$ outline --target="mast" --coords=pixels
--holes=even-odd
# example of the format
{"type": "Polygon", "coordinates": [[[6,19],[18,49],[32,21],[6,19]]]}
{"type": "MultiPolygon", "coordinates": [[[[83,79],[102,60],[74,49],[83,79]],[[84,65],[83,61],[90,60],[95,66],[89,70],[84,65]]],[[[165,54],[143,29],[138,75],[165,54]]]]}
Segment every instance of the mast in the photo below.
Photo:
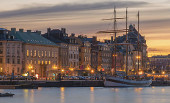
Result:
{"type": "MultiPolygon", "coordinates": [[[[116,55],[117,57],[116,52],[116,47],[117,39],[116,38],[117,32],[115,32],[115,41],[114,52],[113,57],[114,55],[114,73],[116,76],[116,55]]],[[[116,31],[117,22],[116,19],[116,7],[114,7],[114,31],[116,31]]]]}
{"type": "MultiPolygon", "coordinates": [[[[128,75],[128,45],[126,45],[126,69],[125,72],[126,70],[126,75],[128,75]]],[[[128,43],[128,39],[127,30],[127,7],[126,9],[126,43],[128,43]]]]}
{"type": "Polygon", "coordinates": [[[138,43],[137,47],[138,45],[138,49],[137,53],[138,51],[137,55],[138,63],[138,67],[137,72],[139,76],[139,58],[140,60],[139,51],[140,50],[139,43],[139,10],[138,12],[138,42],[136,43],[138,43]]]}

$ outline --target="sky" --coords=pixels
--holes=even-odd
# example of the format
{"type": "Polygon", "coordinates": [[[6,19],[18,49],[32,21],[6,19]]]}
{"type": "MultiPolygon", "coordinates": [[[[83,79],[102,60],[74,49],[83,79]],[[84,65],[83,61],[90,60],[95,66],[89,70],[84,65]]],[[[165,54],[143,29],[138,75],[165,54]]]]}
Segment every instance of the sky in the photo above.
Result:
{"type": "MultiPolygon", "coordinates": [[[[93,36],[97,36],[99,40],[110,39],[110,34],[97,34],[98,31],[103,30],[108,30],[113,28],[113,21],[103,21],[102,19],[113,18],[113,10],[115,5],[117,9],[117,17],[125,17],[125,8],[128,7],[128,25],[133,24],[137,25],[137,12],[140,11],[140,33],[144,36],[147,41],[148,51],[148,56],[161,55],[165,55],[170,54],[170,0],[0,0],[1,4],[0,9],[0,28],[4,28],[9,29],[14,27],[18,29],[23,28],[26,30],[30,29],[34,31],[36,30],[40,30],[44,33],[46,32],[46,28],[50,27],[54,29],[66,28],[68,33],[74,33],[78,35],[86,35],[89,37],[93,36]]],[[[125,28],[125,20],[118,20],[118,24],[117,29],[121,29],[125,28]]],[[[117,35],[123,35],[122,33],[117,35]]]]}

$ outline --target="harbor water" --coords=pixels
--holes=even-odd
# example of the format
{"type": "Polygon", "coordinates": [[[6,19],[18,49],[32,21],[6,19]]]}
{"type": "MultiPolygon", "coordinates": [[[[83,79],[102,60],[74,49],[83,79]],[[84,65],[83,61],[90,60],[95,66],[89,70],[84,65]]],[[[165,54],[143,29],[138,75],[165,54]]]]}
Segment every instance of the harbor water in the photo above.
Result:
{"type": "Polygon", "coordinates": [[[29,89],[12,89],[14,90],[6,89],[0,89],[0,93],[10,92],[16,94],[12,97],[0,97],[0,103],[170,103],[170,87],[145,87],[135,88],[131,87],[127,88],[115,88],[95,87],[64,87],[56,88],[58,87],[52,87],[54,88],[49,88],[29,89]]]}

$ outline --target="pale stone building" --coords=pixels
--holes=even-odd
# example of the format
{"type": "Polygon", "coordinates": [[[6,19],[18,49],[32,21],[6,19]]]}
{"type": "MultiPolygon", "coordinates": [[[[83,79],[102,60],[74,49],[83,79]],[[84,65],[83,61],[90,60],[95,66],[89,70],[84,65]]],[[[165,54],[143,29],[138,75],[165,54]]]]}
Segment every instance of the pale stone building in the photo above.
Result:
{"type": "Polygon", "coordinates": [[[24,32],[23,28],[18,31],[17,32],[15,28],[12,28],[10,33],[9,34],[19,40],[23,42],[22,50],[23,54],[23,73],[27,73],[29,75],[34,75],[38,74],[40,78],[41,77],[51,77],[57,75],[55,74],[59,72],[57,69],[59,60],[59,46],[56,44],[41,36],[41,31],[31,32],[31,30],[27,30],[27,32],[24,32]]]}
{"type": "Polygon", "coordinates": [[[76,39],[75,34],[72,34],[67,40],[69,41],[69,45],[68,43],[69,49],[69,53],[68,51],[69,57],[69,67],[72,68],[76,69],[77,71],[79,68],[79,46],[76,39]]]}
{"type": "Polygon", "coordinates": [[[20,75],[22,72],[22,62],[23,58],[22,51],[22,42],[17,40],[17,39],[14,38],[14,36],[9,36],[8,34],[8,30],[1,28],[0,31],[0,74],[5,75],[13,75],[11,74],[20,75]]]}

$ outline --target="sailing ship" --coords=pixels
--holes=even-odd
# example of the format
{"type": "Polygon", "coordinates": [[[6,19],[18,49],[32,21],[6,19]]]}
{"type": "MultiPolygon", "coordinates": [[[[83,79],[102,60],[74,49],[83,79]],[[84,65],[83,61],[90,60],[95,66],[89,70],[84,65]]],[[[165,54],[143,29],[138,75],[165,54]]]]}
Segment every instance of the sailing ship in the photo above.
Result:
{"type": "MultiPolygon", "coordinates": [[[[152,80],[151,79],[141,78],[140,79],[139,72],[139,58],[138,61],[138,69],[136,75],[132,76],[135,78],[129,78],[128,73],[128,45],[129,47],[130,43],[128,43],[128,36],[127,31],[128,33],[127,24],[127,7],[126,10],[126,18],[117,18],[116,15],[116,8],[114,8],[114,18],[110,19],[105,19],[108,20],[114,20],[114,30],[104,31],[100,31],[97,33],[114,33],[115,35],[114,54],[114,55],[116,55],[116,45],[119,45],[116,40],[116,37],[117,33],[122,32],[126,32],[126,43],[122,44],[125,45],[126,45],[126,67],[125,71],[126,75],[125,76],[121,76],[116,73],[117,72],[116,69],[116,56],[115,56],[114,57],[114,62],[115,60],[114,65],[115,65],[114,68],[114,73],[113,75],[109,75],[105,76],[104,85],[106,87],[133,87],[150,86],[152,82],[152,80]],[[117,19],[126,19],[126,29],[122,30],[116,30],[116,25],[117,25],[116,23],[117,19]]],[[[137,55],[139,56],[139,11],[138,13],[138,36],[137,40],[138,39],[137,43],[138,47],[138,51],[137,55]]],[[[120,45],[122,45],[121,43],[120,45]]]]}

